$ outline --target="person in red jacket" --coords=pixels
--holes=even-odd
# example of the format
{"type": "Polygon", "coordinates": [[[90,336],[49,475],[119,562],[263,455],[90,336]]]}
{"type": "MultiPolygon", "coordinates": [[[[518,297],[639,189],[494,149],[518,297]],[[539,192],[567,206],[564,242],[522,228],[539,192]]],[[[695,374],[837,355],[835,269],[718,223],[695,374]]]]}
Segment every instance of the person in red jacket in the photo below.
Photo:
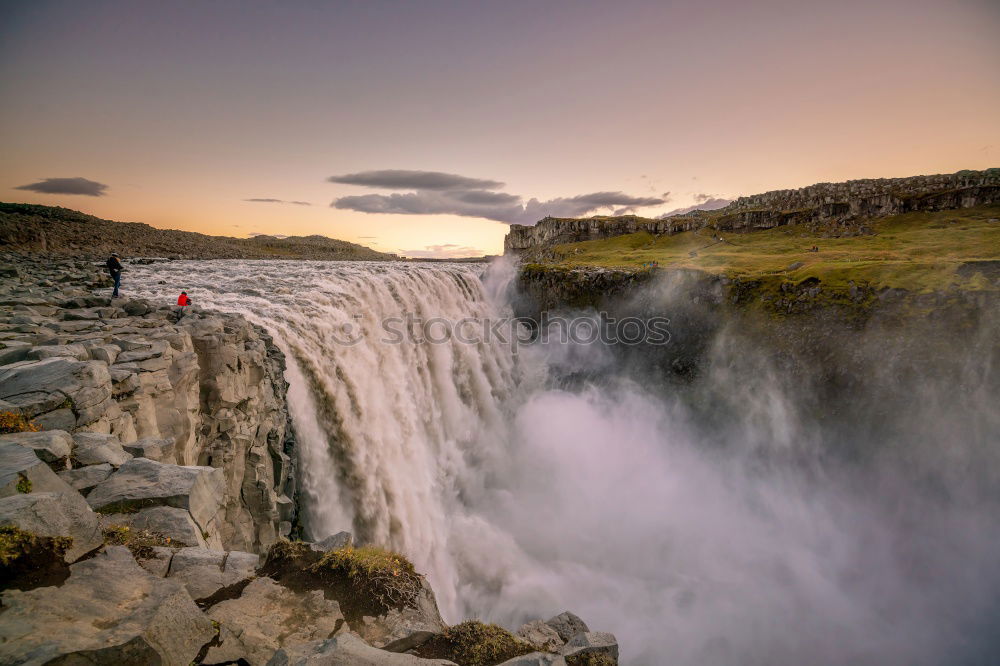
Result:
{"type": "Polygon", "coordinates": [[[186,291],[182,291],[177,301],[177,306],[186,306],[191,305],[191,300],[187,295],[186,291]]]}

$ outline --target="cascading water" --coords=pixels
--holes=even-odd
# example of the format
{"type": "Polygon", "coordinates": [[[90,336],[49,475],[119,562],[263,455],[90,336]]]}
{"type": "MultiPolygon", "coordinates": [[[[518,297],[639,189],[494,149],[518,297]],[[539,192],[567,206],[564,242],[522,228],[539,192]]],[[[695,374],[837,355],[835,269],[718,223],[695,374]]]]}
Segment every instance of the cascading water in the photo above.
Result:
{"type": "MultiPolygon", "coordinates": [[[[429,576],[447,621],[473,616],[513,626],[569,608],[598,628],[616,632],[625,664],[889,664],[986,663],[995,654],[1000,537],[993,505],[954,487],[945,501],[882,467],[861,472],[828,465],[815,447],[830,437],[800,409],[802,383],[778,381],[765,359],[750,371],[739,371],[730,339],[720,338],[712,348],[721,361],[685,399],[628,375],[599,345],[514,348],[500,339],[428,342],[408,337],[413,321],[488,321],[502,315],[512,269],[495,266],[484,280],[481,267],[459,264],[213,261],[161,263],[132,269],[125,286],[147,285],[141,294],[165,303],[184,287],[200,306],[239,312],[267,328],[287,355],[290,405],[296,430],[305,524],[313,539],[347,529],[363,540],[399,549],[429,576]],[[708,423],[690,407],[691,396],[728,406],[708,423]],[[760,458],[762,448],[778,452],[774,460],[760,458]]],[[[964,427],[977,445],[997,437],[995,411],[985,410],[985,419],[964,427]]],[[[905,423],[916,411],[885,417],[905,423]]],[[[974,385],[962,400],[982,399],[974,385]]],[[[995,451],[982,459],[996,466],[995,451]]],[[[926,395],[946,395],[931,386],[926,395]]]]}

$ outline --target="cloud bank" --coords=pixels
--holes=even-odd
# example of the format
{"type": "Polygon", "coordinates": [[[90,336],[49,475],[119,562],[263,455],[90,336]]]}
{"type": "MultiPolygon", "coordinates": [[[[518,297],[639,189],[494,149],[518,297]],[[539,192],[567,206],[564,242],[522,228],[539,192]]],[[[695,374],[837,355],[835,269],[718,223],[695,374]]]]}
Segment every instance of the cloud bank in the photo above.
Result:
{"type": "Polygon", "coordinates": [[[483,256],[484,252],[478,248],[467,246],[461,246],[454,244],[426,245],[423,250],[402,250],[401,253],[405,256],[413,258],[439,258],[446,259],[450,258],[479,257],[483,256]]]}
{"type": "Polygon", "coordinates": [[[46,194],[63,194],[70,195],[103,196],[108,188],[108,185],[80,177],[71,177],[69,178],[47,178],[37,182],[16,187],[13,189],[23,190],[46,194]]]}
{"type": "Polygon", "coordinates": [[[667,201],[665,197],[632,196],[620,191],[604,191],[542,201],[532,198],[525,202],[521,196],[495,190],[504,186],[500,181],[472,178],[439,172],[392,170],[381,170],[329,177],[329,182],[388,189],[411,189],[415,191],[403,193],[354,195],[337,198],[330,206],[337,208],[367,213],[416,215],[445,214],[489,219],[512,224],[532,225],[546,216],[563,217],[580,217],[606,210],[616,215],[628,214],[642,207],[661,205],[667,201]]]}

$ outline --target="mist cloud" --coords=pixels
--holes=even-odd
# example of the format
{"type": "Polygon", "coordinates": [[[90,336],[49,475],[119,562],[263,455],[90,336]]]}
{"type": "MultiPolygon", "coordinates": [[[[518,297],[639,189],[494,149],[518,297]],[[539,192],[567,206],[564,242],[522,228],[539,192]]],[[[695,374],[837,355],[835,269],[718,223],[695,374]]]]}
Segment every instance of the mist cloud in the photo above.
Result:
{"type": "Polygon", "coordinates": [[[16,187],[13,189],[23,190],[46,194],[63,194],[70,195],[103,196],[108,188],[108,185],[80,177],[70,177],[68,178],[47,178],[37,182],[16,187]]]}
{"type": "Polygon", "coordinates": [[[531,225],[546,216],[563,217],[580,217],[604,210],[619,215],[634,212],[637,208],[660,205],[668,200],[662,197],[633,196],[620,191],[603,191],[542,201],[534,198],[525,201],[517,195],[493,190],[504,185],[498,181],[482,180],[435,172],[384,170],[329,178],[331,182],[345,183],[393,189],[411,188],[416,191],[401,193],[352,195],[338,198],[330,205],[336,208],[368,213],[417,215],[446,214],[489,219],[511,224],[531,225]]]}

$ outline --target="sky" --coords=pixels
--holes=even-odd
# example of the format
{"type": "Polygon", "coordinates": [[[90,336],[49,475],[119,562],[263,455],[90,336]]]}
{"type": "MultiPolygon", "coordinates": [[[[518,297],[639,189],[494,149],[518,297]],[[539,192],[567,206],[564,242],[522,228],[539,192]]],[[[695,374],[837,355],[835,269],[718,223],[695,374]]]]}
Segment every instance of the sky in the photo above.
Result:
{"type": "Polygon", "coordinates": [[[739,195],[859,178],[894,177],[987,168],[1000,165],[1000,3],[995,0],[744,1],[546,0],[462,1],[186,2],[22,0],[0,3],[0,200],[65,206],[110,219],[223,235],[320,234],[411,256],[467,256],[499,253],[510,223],[531,224],[546,215],[636,214],[655,216],[695,206],[717,206],[739,195]]]}

